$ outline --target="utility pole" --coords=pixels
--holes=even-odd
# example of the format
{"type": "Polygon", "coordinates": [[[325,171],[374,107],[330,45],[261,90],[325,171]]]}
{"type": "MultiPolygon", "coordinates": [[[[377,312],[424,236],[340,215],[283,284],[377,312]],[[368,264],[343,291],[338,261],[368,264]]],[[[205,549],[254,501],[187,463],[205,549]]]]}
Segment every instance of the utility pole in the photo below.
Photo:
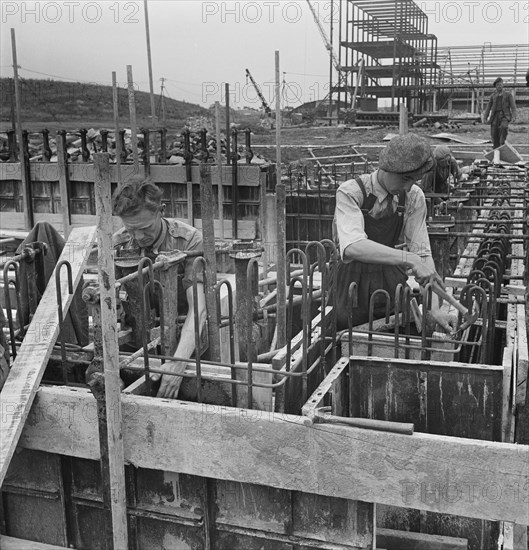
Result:
{"type": "Polygon", "coordinates": [[[156,116],[154,96],[153,78],[150,39],[149,23],[148,14],[148,9],[147,0],[144,0],[145,25],[146,29],[146,40],[147,46],[148,66],[149,77],[150,93],[151,113],[152,121],[152,126],[155,127],[156,125],[156,116]]]}
{"type": "Polygon", "coordinates": [[[24,207],[24,221],[26,230],[30,230],[34,224],[32,197],[31,181],[29,171],[29,160],[26,153],[24,145],[21,118],[21,100],[19,88],[18,66],[16,46],[15,29],[11,27],[12,58],[13,62],[15,103],[15,108],[17,135],[22,187],[22,192],[24,207]]]}
{"type": "Polygon", "coordinates": [[[162,116],[161,114],[162,122],[162,126],[165,127],[165,122],[166,118],[165,107],[164,96],[165,80],[166,80],[163,76],[162,78],[160,78],[161,82],[160,101],[161,106],[161,110],[162,116]]]}
{"type": "MultiPolygon", "coordinates": [[[[332,95],[333,97],[332,89],[333,61],[332,55],[330,53],[329,58],[329,105],[328,112],[329,122],[329,126],[332,126],[332,95]]],[[[331,52],[333,45],[333,16],[334,12],[333,7],[334,5],[332,0],[330,5],[331,9],[330,24],[330,40],[331,52]]]]}

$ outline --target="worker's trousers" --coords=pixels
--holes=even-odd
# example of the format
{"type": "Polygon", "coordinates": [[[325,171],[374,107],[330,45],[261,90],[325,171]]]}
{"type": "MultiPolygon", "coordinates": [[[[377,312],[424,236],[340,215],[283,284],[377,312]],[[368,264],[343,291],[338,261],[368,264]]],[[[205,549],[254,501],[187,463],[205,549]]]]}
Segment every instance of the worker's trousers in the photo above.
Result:
{"type": "Polygon", "coordinates": [[[508,127],[509,121],[506,117],[496,116],[495,115],[491,123],[491,136],[493,143],[493,148],[495,149],[499,147],[505,143],[508,132],[508,127]]]}

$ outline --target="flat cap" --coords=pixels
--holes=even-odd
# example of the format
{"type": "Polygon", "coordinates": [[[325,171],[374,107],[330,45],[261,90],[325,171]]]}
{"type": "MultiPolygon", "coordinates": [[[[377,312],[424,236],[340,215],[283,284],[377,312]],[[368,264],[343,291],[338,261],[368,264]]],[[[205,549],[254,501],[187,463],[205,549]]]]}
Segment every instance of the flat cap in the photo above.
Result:
{"type": "Polygon", "coordinates": [[[493,83],[494,88],[499,82],[503,82],[503,78],[501,77],[497,77],[493,83]]]}
{"type": "Polygon", "coordinates": [[[451,152],[448,146],[444,145],[439,145],[434,148],[433,152],[433,156],[436,160],[443,159],[444,159],[451,156],[451,152]]]}
{"type": "Polygon", "coordinates": [[[430,148],[426,141],[415,134],[409,133],[404,135],[394,137],[382,151],[379,158],[379,168],[387,172],[401,174],[413,175],[419,177],[430,170],[433,165],[433,160],[430,148]]]}

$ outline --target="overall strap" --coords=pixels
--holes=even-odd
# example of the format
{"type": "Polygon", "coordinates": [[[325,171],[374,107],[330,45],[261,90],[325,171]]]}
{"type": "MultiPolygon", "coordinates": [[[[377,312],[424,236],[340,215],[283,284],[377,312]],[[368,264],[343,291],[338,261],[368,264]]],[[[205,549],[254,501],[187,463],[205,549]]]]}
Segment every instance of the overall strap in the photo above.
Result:
{"type": "Polygon", "coordinates": [[[371,209],[372,209],[374,205],[376,200],[376,196],[371,194],[368,196],[366,191],[365,186],[361,178],[358,177],[354,179],[358,184],[362,192],[363,196],[363,201],[361,206],[361,210],[364,215],[368,214],[371,209]]]}

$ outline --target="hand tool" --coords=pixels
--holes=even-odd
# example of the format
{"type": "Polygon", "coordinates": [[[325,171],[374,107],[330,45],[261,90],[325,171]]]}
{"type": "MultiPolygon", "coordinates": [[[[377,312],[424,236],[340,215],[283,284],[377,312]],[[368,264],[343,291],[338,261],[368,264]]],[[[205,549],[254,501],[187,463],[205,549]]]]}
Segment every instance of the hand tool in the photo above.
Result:
{"type": "Polygon", "coordinates": [[[410,301],[410,310],[411,310],[418,333],[421,334],[422,330],[422,313],[420,308],[415,297],[413,297],[410,301]]]}
{"type": "Polygon", "coordinates": [[[455,308],[462,314],[465,321],[464,325],[467,327],[475,323],[478,318],[478,312],[471,312],[464,306],[452,296],[447,293],[436,280],[433,280],[431,284],[433,290],[437,295],[450,304],[455,308]]]}
{"type": "Polygon", "coordinates": [[[414,427],[414,423],[405,423],[386,421],[364,418],[353,418],[330,415],[331,407],[319,407],[314,410],[313,414],[304,417],[303,423],[307,426],[311,426],[315,423],[345,424],[354,427],[394,433],[399,433],[405,435],[413,435],[414,427]]]}

